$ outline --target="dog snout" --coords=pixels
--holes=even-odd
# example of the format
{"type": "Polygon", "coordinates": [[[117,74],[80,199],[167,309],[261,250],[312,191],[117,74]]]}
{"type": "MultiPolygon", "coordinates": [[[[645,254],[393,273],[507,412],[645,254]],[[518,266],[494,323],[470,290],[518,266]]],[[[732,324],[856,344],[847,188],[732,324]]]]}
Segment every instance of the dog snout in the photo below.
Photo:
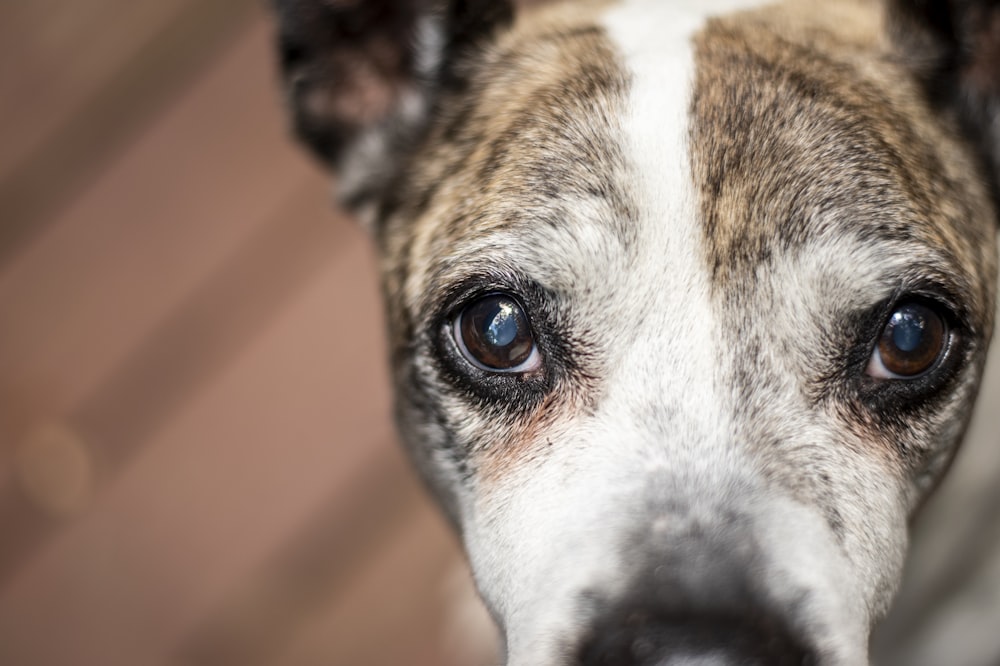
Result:
{"type": "Polygon", "coordinates": [[[767,574],[761,552],[751,535],[733,528],[727,538],[718,539],[690,534],[676,534],[668,549],[648,543],[639,551],[645,553],[642,564],[633,560],[635,574],[625,592],[608,598],[592,597],[592,619],[578,650],[576,662],[582,666],[803,666],[821,663],[800,621],[808,595],[795,592],[793,603],[777,601],[777,588],[789,584],[767,574]]]}
{"type": "Polygon", "coordinates": [[[819,663],[811,652],[785,625],[771,614],[744,609],[742,615],[734,616],[713,612],[700,615],[678,615],[676,610],[636,607],[620,611],[603,622],[582,645],[577,662],[580,666],[692,666],[811,666],[819,663]]]}

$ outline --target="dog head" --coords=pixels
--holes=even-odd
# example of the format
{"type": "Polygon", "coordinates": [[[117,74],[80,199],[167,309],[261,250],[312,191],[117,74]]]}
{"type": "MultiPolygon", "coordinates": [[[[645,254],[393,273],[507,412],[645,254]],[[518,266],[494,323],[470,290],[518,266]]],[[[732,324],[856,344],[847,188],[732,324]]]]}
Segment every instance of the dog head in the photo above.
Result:
{"type": "Polygon", "coordinates": [[[756,7],[746,0],[701,2],[607,1],[542,6],[520,14],[500,0],[415,1],[363,0],[278,0],[283,72],[298,134],[336,174],[341,199],[367,223],[380,250],[400,430],[414,461],[461,534],[481,592],[503,632],[509,664],[866,663],[869,630],[889,607],[905,554],[907,520],[948,466],[967,423],[993,327],[1000,139],[1000,11],[993,2],[805,2],[756,7]]]}

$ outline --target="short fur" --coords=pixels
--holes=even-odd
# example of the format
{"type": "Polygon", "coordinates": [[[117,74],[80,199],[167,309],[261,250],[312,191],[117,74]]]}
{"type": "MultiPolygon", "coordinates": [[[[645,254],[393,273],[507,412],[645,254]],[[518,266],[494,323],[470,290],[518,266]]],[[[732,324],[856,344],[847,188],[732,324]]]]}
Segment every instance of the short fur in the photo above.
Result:
{"type": "Polygon", "coordinates": [[[661,3],[643,0],[546,5],[520,13],[496,1],[276,0],[290,108],[299,136],[336,172],[343,199],[370,227],[380,250],[400,427],[408,451],[465,542],[480,591],[502,631],[508,664],[689,663],[867,663],[869,632],[886,614],[901,577],[909,520],[949,466],[970,417],[995,322],[1000,146],[1000,5],[991,1],[791,2],[760,7],[752,0],[661,3]],[[514,375],[484,370],[465,358],[453,324],[468,304],[494,291],[512,294],[527,313],[542,365],[514,375]],[[932,304],[954,332],[938,366],[915,379],[879,379],[870,370],[876,342],[894,308],[905,302],[932,304]]]}

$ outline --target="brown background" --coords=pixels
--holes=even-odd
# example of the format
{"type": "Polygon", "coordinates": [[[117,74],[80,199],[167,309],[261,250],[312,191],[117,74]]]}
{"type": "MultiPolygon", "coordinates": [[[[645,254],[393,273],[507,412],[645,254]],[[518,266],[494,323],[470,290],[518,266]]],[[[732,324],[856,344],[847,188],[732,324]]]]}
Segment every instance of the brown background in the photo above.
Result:
{"type": "Polygon", "coordinates": [[[365,237],[328,203],[328,185],[317,167],[289,142],[276,90],[269,19],[260,1],[27,0],[0,3],[0,665],[28,666],[469,664],[483,659],[463,646],[482,642],[467,575],[453,539],[407,469],[392,434],[375,272],[365,237]]]}

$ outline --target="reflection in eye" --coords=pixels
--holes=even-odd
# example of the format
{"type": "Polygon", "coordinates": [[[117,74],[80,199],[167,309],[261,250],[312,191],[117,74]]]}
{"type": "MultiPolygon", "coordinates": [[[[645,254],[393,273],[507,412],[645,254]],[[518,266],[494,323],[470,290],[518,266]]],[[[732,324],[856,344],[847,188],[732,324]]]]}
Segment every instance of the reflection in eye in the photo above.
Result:
{"type": "Polygon", "coordinates": [[[527,317],[519,303],[512,296],[501,293],[494,293],[480,298],[465,308],[456,320],[453,333],[460,349],[467,360],[480,369],[496,372],[525,372],[538,366],[539,356],[527,317]]]}
{"type": "Polygon", "coordinates": [[[926,305],[914,302],[901,304],[893,313],[883,331],[869,363],[868,374],[881,378],[906,379],[918,377],[933,368],[944,351],[948,337],[948,328],[942,316],[926,305]]]}

